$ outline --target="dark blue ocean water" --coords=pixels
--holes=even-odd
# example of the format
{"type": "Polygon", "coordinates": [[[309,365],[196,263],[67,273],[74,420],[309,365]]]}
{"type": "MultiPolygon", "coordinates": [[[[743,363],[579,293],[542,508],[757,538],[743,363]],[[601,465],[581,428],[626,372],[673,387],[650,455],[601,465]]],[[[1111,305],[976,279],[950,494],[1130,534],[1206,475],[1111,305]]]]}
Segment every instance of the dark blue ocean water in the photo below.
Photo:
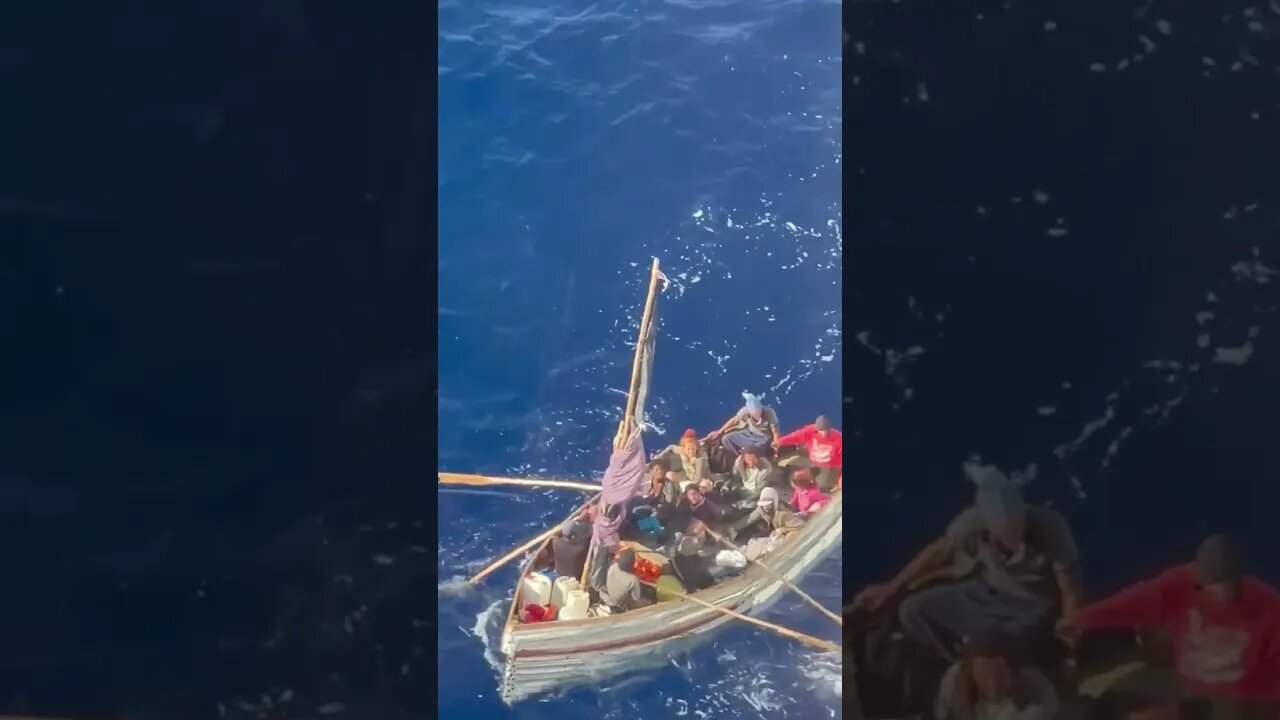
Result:
{"type": "MultiPolygon", "coordinates": [[[[673,1],[628,3],[443,2],[439,6],[439,451],[441,468],[474,472],[588,477],[603,470],[624,397],[650,258],[659,257],[670,282],[659,303],[661,316],[648,444],[657,450],[689,427],[706,433],[739,407],[743,390],[764,394],[788,427],[841,411],[840,6],[833,2],[673,1]]],[[[825,717],[834,712],[840,669],[834,660],[748,629],[734,628],[663,670],[558,698],[504,708],[497,699],[496,638],[515,577],[514,566],[492,576],[477,593],[440,595],[440,710],[442,717],[825,717]]],[[[440,577],[463,577],[565,515],[577,499],[561,493],[443,491],[440,495],[440,577]]],[[[830,622],[786,598],[769,614],[806,632],[835,638],[830,622]]],[[[833,608],[841,600],[839,553],[809,576],[804,587],[833,608]]]]}
{"type": "Polygon", "coordinates": [[[1205,534],[1225,530],[1241,536],[1262,576],[1280,583],[1280,561],[1274,548],[1276,371],[1274,325],[1279,187],[1272,167],[1280,110],[1275,84],[1280,8],[1264,3],[1229,3],[1198,7],[1168,3],[985,2],[957,4],[855,2],[847,13],[848,135],[848,232],[853,239],[848,280],[851,387],[865,441],[851,455],[862,499],[846,504],[850,538],[861,532],[887,550],[850,557],[850,574],[865,583],[887,577],[942,528],[972,494],[960,464],[974,454],[1007,470],[1039,465],[1029,496],[1064,508],[1077,533],[1090,598],[1189,558],[1205,534]]]}

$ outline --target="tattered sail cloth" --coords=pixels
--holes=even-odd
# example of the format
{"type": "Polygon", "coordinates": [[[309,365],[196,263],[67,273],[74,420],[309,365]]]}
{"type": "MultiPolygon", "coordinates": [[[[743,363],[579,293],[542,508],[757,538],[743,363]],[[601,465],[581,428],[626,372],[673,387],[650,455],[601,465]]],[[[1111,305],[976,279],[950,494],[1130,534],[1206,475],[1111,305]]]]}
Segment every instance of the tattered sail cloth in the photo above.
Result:
{"type": "MultiPolygon", "coordinates": [[[[639,433],[634,433],[622,448],[616,449],[612,452],[608,468],[602,481],[602,507],[623,504],[638,494],[646,476],[645,449],[639,433]]],[[[626,517],[626,513],[618,513],[616,519],[611,520],[601,511],[596,515],[593,526],[593,540],[598,546],[609,547],[616,546],[619,542],[618,533],[626,517]]]]}

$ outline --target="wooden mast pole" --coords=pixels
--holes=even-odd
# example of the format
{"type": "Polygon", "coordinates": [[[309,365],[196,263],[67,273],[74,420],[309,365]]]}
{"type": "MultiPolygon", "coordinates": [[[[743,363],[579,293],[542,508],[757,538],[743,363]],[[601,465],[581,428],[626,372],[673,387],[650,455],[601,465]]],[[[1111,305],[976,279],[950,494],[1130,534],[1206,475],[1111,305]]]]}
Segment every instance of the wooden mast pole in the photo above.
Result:
{"type": "MultiPolygon", "coordinates": [[[[656,301],[658,282],[661,276],[659,259],[655,257],[652,262],[650,282],[638,333],[626,406],[612,445],[616,451],[621,448],[631,435],[633,415],[637,401],[638,386],[643,363],[644,344],[649,332],[652,314],[656,301]]],[[[594,540],[590,545],[580,580],[582,587],[586,588],[598,549],[594,540]]]]}
{"type": "Polygon", "coordinates": [[[649,333],[652,312],[656,302],[657,286],[661,276],[658,258],[654,257],[652,265],[649,288],[640,324],[631,377],[626,408],[614,441],[614,449],[620,449],[629,436],[637,398],[638,385],[642,366],[644,343],[649,333]]]}

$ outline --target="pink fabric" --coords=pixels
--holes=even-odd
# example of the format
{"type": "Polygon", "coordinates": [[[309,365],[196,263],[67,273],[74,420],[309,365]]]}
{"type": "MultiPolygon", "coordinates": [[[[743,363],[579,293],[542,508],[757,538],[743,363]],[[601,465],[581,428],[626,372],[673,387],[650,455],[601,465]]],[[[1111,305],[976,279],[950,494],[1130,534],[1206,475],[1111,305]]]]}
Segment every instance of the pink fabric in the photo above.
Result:
{"type": "MultiPolygon", "coordinates": [[[[641,437],[637,432],[622,447],[612,451],[608,468],[602,481],[602,493],[600,505],[623,505],[641,492],[646,476],[645,449],[641,437]]],[[[619,531],[626,517],[626,512],[618,513],[617,519],[611,521],[602,511],[594,517],[592,539],[597,546],[614,547],[620,542],[619,531]]]]}
{"type": "Polygon", "coordinates": [[[625,443],[623,447],[612,451],[608,468],[602,481],[602,502],[610,505],[623,503],[639,493],[646,475],[645,450],[641,436],[637,433],[625,443]]]}
{"type": "Polygon", "coordinates": [[[807,488],[796,488],[788,503],[802,513],[819,508],[827,502],[830,498],[815,486],[810,486],[807,488]]]}

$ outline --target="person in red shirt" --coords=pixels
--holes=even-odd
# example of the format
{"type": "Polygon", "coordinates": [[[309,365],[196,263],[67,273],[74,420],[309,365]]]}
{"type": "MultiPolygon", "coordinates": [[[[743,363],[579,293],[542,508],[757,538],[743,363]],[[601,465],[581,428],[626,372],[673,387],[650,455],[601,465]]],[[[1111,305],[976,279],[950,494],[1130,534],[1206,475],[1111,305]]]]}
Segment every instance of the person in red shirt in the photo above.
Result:
{"type": "Polygon", "coordinates": [[[1280,591],[1245,572],[1241,553],[1229,538],[1215,534],[1200,545],[1195,562],[1170,569],[1156,577],[1138,583],[1110,597],[1082,607],[1059,624],[1059,634],[1072,645],[1080,631],[1123,628],[1161,631],[1168,636],[1180,685],[1191,694],[1208,698],[1216,706],[1229,707],[1241,717],[1276,718],[1280,710],[1280,591]]]}
{"type": "Polygon", "coordinates": [[[831,427],[829,420],[824,416],[819,416],[814,423],[779,438],[774,443],[774,449],[784,446],[798,445],[806,448],[810,462],[817,471],[815,478],[819,489],[825,492],[831,492],[841,482],[842,468],[842,434],[831,427]]]}

